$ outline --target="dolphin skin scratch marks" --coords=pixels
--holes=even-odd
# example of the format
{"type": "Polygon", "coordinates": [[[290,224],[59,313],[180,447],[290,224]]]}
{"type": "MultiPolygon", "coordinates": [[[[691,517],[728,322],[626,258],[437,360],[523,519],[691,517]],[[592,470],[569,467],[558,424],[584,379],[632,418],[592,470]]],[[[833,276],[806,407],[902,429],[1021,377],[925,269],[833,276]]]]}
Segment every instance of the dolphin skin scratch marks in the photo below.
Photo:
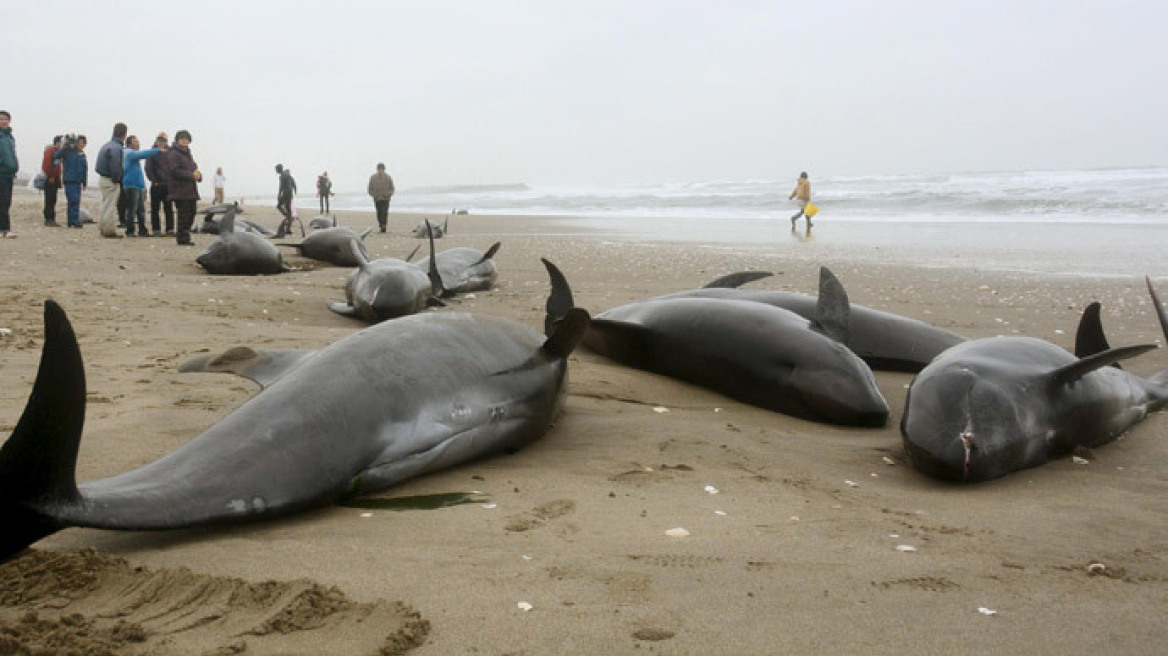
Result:
{"type": "Polygon", "coordinates": [[[483,456],[513,450],[543,436],[566,394],[567,358],[588,329],[588,313],[572,306],[571,294],[555,266],[545,262],[554,283],[548,302],[548,337],[510,320],[462,313],[421,314],[369,327],[316,352],[232,350],[218,357],[198,359],[183,366],[186,371],[230,371],[258,381],[264,389],[186,445],[152,463],[116,476],[77,485],[74,472],[84,421],[86,386],[80,349],[66,313],[52,300],[45,303],[46,339],[34,388],[15,430],[0,451],[0,560],[9,558],[42,537],[69,526],[127,530],[155,530],[256,521],[328,504],[483,456]]]}

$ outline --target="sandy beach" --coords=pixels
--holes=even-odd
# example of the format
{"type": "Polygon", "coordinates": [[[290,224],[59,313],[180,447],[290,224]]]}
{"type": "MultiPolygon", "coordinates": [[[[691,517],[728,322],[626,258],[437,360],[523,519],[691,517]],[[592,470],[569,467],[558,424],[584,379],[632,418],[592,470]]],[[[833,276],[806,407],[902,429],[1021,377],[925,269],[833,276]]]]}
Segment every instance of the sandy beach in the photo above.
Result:
{"type": "MultiPolygon", "coordinates": [[[[235,528],[152,533],[68,529],[47,538],[0,570],[0,652],[22,654],[14,645],[113,654],[733,654],[1036,654],[1161,653],[1168,634],[1168,416],[1158,412],[1080,465],[1066,459],[974,487],[938,483],[910,469],[897,428],[911,374],[877,372],[877,380],[894,413],[885,429],[845,429],[780,416],[674,380],[620,366],[581,348],[570,358],[570,386],[564,414],[541,440],[518,452],[409,481],[379,497],[475,492],[478,502],[430,510],[371,510],[339,506],[235,528]]],[[[193,260],[213,236],[194,235],[198,248],[180,248],[169,238],[102,240],[95,229],[42,228],[39,196],[20,191],[12,207],[16,238],[0,244],[0,390],[0,436],[12,433],[32,387],[43,341],[43,301],[52,297],[68,311],[86,363],[88,406],[76,477],[84,482],[144,465],[186,443],[256,393],[258,387],[238,377],[177,372],[188,358],[233,347],[320,348],[365,326],[328,311],[326,301],[342,300],[348,270],[286,254],[295,271],[268,277],[209,276],[193,260]]],[[[1145,273],[1168,295],[1168,264],[1154,256],[1161,228],[1147,228],[1137,257],[1104,242],[1063,253],[1037,235],[995,243],[940,233],[903,250],[890,240],[860,240],[825,219],[808,238],[779,218],[765,237],[715,242],[651,240],[568,218],[472,215],[456,218],[438,248],[501,244],[497,288],[450,301],[449,310],[492,314],[540,327],[548,286],[541,256],[563,269],[579,306],[595,313],[639,298],[696,287],[731,271],[764,270],[776,273],[751,287],[815,293],[820,265],[831,267],[855,302],[926,321],[972,338],[1021,333],[1071,347],[1082,308],[1098,299],[1111,344],[1165,343],[1144,287],[1145,273]]],[[[418,242],[408,233],[420,216],[390,212],[390,233],[373,233],[366,242],[372,256],[405,256],[418,242]]],[[[1141,376],[1168,367],[1163,348],[1124,364],[1141,376]]],[[[342,212],[339,223],[359,229],[375,225],[372,213],[342,212]]],[[[275,228],[276,210],[247,206],[245,217],[275,228]]]]}

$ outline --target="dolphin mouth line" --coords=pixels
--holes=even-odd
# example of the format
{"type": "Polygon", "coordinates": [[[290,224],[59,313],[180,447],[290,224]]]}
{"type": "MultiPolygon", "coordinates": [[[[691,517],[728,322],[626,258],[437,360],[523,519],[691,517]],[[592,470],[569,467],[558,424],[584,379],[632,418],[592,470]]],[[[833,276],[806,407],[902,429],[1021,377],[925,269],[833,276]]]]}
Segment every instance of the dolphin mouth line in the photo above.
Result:
{"type": "Polygon", "coordinates": [[[967,429],[960,434],[959,438],[963,444],[964,454],[963,481],[967,481],[971,465],[971,456],[974,446],[973,437],[973,433],[967,429]]]}

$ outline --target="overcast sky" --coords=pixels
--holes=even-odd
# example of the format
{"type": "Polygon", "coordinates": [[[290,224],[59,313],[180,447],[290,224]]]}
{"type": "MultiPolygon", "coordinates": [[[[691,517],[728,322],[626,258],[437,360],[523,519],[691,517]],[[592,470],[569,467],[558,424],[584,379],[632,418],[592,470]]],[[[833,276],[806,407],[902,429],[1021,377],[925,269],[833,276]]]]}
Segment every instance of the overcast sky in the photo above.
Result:
{"type": "Polygon", "coordinates": [[[1168,2],[1079,1],[704,1],[608,0],[300,2],[291,1],[107,2],[58,0],[4,4],[0,107],[11,111],[23,172],[32,173],[52,134],[74,130],[89,135],[91,159],[119,120],[140,136],[190,129],[194,156],[206,173],[224,166],[230,194],[275,193],[274,163],[292,168],[305,194],[320,171],[329,170],[338,191],[362,191],[377,161],[386,161],[400,189],[412,186],[525,182],[533,185],[791,178],[804,168],[819,176],[961,171],[1168,165],[1168,2]]]}

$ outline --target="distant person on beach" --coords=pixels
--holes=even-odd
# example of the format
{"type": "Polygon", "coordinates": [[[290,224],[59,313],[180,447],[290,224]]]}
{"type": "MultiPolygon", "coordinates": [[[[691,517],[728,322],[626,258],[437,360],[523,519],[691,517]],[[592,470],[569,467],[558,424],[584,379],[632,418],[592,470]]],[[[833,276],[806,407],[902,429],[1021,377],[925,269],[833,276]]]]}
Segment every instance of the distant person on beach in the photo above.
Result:
{"type": "Polygon", "coordinates": [[[168,198],[174,201],[177,217],[176,244],[181,245],[193,245],[190,232],[196,212],[196,206],[199,199],[198,183],[202,181],[202,176],[189,148],[192,138],[188,130],[181,130],[176,133],[175,142],[166,154],[165,171],[168,187],[167,192],[168,198]]]}
{"type": "Polygon", "coordinates": [[[384,233],[387,229],[388,209],[393,195],[395,191],[393,179],[386,172],[386,167],[384,163],[378,163],[376,173],[371,176],[368,186],[368,193],[374,199],[377,220],[380,227],[380,232],[384,233]]]}
{"type": "Polygon", "coordinates": [[[216,173],[213,177],[214,196],[213,205],[224,204],[225,183],[226,179],[223,173],[222,167],[218,167],[216,173]]]}
{"type": "Polygon", "coordinates": [[[15,238],[11,231],[10,214],[14,180],[19,168],[15,142],[10,126],[11,114],[5,110],[0,110],[0,238],[15,238]]]}
{"type": "Polygon", "coordinates": [[[149,191],[151,210],[150,210],[152,234],[156,237],[162,235],[159,212],[160,208],[165,212],[165,236],[174,236],[174,203],[167,196],[167,181],[165,175],[165,158],[169,143],[167,134],[163,131],[156,138],[153,146],[161,151],[148,158],[145,165],[145,173],[151,184],[149,191]]]}
{"type": "Polygon", "coordinates": [[[293,217],[291,207],[293,198],[297,190],[296,183],[289,170],[285,170],[282,164],[276,164],[275,170],[279,178],[279,183],[277,199],[277,208],[284,218],[277,230],[277,239],[291,232],[292,222],[293,217]]]}
{"type": "Polygon", "coordinates": [[[53,138],[53,142],[44,149],[41,168],[41,172],[45,177],[45,182],[43,190],[44,196],[44,205],[43,209],[44,225],[50,227],[58,227],[55,218],[55,209],[62,178],[62,166],[60,162],[55,160],[55,154],[62,144],[63,138],[60,134],[53,138]]]}
{"type": "Polygon", "coordinates": [[[100,234],[107,238],[117,238],[121,237],[116,230],[118,223],[118,206],[123,176],[123,160],[124,140],[128,133],[127,125],[119,122],[114,126],[112,138],[99,149],[95,169],[99,176],[99,187],[101,194],[101,200],[98,223],[100,234]]]}
{"type": "Polygon", "coordinates": [[[142,167],[141,161],[164,151],[157,147],[139,151],[140,144],[137,136],[129,136],[124,149],[124,167],[123,186],[127,196],[127,200],[124,221],[127,237],[135,237],[135,223],[137,227],[137,236],[144,237],[149,236],[146,225],[145,194],[146,181],[142,167]]]}
{"type": "Polygon", "coordinates": [[[317,184],[317,188],[319,199],[321,214],[327,214],[330,210],[330,203],[329,199],[332,194],[332,182],[329,177],[327,170],[318,177],[317,184]]]}
{"type": "Polygon", "coordinates": [[[79,212],[82,191],[87,187],[88,173],[87,157],[83,150],[87,144],[87,139],[85,135],[66,134],[64,138],[61,148],[54,152],[54,163],[60,163],[62,170],[62,175],[67,203],[67,228],[82,228],[79,212]]]}
{"type": "MultiPolygon", "coordinates": [[[[795,199],[801,210],[791,217],[791,225],[794,227],[798,219],[804,216],[804,210],[806,206],[810,201],[810,185],[807,172],[803,171],[800,175],[795,188],[789,196],[789,200],[795,199]]],[[[811,218],[806,217],[808,228],[812,225],[811,218]]]]}

